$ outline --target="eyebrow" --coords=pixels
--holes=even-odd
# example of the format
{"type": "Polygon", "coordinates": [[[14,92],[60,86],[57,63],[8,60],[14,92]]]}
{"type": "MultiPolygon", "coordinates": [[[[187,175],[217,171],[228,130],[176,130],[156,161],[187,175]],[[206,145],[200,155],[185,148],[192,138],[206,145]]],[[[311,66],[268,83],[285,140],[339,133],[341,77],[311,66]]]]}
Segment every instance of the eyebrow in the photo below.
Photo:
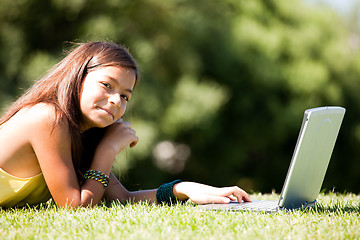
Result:
{"type": "Polygon", "coordinates": [[[126,89],[124,90],[132,94],[133,90],[131,89],[126,89]]]}

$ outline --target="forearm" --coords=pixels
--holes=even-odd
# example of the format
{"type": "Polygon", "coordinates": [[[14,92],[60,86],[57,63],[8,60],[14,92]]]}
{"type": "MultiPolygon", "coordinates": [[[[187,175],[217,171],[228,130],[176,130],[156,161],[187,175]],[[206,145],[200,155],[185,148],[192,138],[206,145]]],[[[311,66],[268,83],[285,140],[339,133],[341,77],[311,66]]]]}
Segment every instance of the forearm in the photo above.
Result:
{"type": "Polygon", "coordinates": [[[125,201],[129,199],[130,197],[130,193],[120,182],[115,176],[112,172],[109,177],[110,177],[109,184],[104,194],[104,198],[108,201],[125,201]]]}
{"type": "Polygon", "coordinates": [[[110,178],[109,185],[106,190],[104,196],[105,199],[109,201],[129,201],[133,202],[146,201],[151,203],[156,202],[156,189],[149,190],[135,191],[131,192],[127,190],[115,176],[111,173],[110,174],[110,178]]]}
{"type": "Polygon", "coordinates": [[[152,203],[156,202],[156,189],[151,190],[147,190],[137,191],[131,192],[126,189],[114,175],[114,174],[110,172],[111,166],[105,165],[103,160],[113,158],[111,148],[109,152],[108,150],[98,149],[94,157],[94,161],[90,169],[92,169],[103,172],[106,174],[109,174],[109,183],[105,191],[102,195],[91,196],[91,191],[83,196],[92,197],[93,203],[97,204],[102,198],[106,199],[108,201],[133,201],[131,202],[146,201],[152,203]],[[99,159],[103,161],[95,161],[99,159]]]}
{"type": "MultiPolygon", "coordinates": [[[[134,191],[131,192],[127,190],[113,174],[110,175],[110,180],[109,185],[105,192],[104,196],[106,200],[111,201],[129,201],[134,202],[145,201],[149,203],[157,203],[157,197],[156,199],[157,189],[134,191]]],[[[178,193],[178,196],[179,200],[183,200],[188,198],[185,195],[181,197],[178,193]]]]}
{"type": "Polygon", "coordinates": [[[145,201],[149,203],[156,203],[156,195],[157,189],[153,189],[149,190],[145,190],[137,191],[130,192],[129,199],[130,201],[134,202],[145,201]]]}

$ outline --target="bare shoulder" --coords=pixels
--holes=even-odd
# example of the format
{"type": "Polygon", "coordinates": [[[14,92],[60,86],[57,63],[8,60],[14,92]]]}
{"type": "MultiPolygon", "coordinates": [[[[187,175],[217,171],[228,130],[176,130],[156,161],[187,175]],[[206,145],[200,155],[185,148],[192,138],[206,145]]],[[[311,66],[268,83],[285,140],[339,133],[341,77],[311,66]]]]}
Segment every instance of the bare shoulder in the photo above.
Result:
{"type": "Polygon", "coordinates": [[[56,111],[54,106],[50,104],[44,103],[40,103],[33,106],[23,109],[19,112],[19,114],[26,118],[28,122],[40,122],[44,123],[46,122],[55,123],[56,119],[56,111]]]}
{"type": "Polygon", "coordinates": [[[57,119],[56,110],[54,106],[50,104],[41,103],[24,110],[22,118],[28,122],[25,124],[31,131],[27,133],[28,135],[28,139],[34,151],[35,152],[43,173],[47,172],[53,168],[46,166],[50,163],[58,166],[66,162],[71,162],[71,136],[67,121],[63,119],[58,122],[57,119]],[[49,159],[53,159],[50,162],[49,159]]]}
{"type": "Polygon", "coordinates": [[[25,108],[21,110],[11,119],[11,124],[13,128],[15,126],[30,138],[42,136],[48,136],[55,132],[60,133],[64,137],[69,136],[68,122],[63,119],[57,125],[57,119],[56,110],[54,106],[50,104],[40,103],[33,106],[25,108]]]}
{"type": "MultiPolygon", "coordinates": [[[[40,103],[31,107],[23,109],[20,113],[22,115],[21,118],[27,122],[31,127],[37,128],[39,127],[44,128],[53,128],[57,120],[57,116],[55,106],[45,103],[40,103]]],[[[67,128],[67,122],[66,120],[62,120],[59,122],[59,126],[63,126],[63,127],[67,128]]]]}
{"type": "Polygon", "coordinates": [[[56,124],[56,114],[55,107],[49,104],[39,104],[22,109],[1,126],[0,131],[0,144],[3,148],[2,154],[0,158],[0,164],[7,169],[9,173],[13,173],[15,176],[26,177],[33,176],[41,171],[38,164],[44,159],[48,159],[53,156],[58,155],[59,157],[59,152],[68,153],[70,148],[70,136],[66,121],[62,121],[58,124],[56,124]],[[47,152],[50,154],[45,157],[39,158],[42,154],[47,152]]]}

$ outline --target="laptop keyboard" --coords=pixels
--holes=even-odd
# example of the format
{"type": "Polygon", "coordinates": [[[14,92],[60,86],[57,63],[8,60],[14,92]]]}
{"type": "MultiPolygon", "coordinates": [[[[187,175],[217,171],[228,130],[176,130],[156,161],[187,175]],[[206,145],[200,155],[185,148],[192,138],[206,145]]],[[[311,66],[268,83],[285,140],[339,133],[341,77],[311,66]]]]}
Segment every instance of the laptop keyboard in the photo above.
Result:
{"type": "Polygon", "coordinates": [[[232,209],[241,210],[260,211],[266,211],[264,212],[273,211],[278,211],[280,208],[278,204],[278,201],[254,201],[252,202],[246,202],[239,204],[234,205],[232,208],[232,209]]]}
{"type": "Polygon", "coordinates": [[[280,208],[278,204],[278,201],[263,201],[255,200],[251,202],[244,202],[239,204],[239,203],[235,201],[228,204],[213,204],[197,205],[198,208],[212,210],[221,210],[242,211],[249,211],[270,212],[276,212],[280,210],[280,208]]]}

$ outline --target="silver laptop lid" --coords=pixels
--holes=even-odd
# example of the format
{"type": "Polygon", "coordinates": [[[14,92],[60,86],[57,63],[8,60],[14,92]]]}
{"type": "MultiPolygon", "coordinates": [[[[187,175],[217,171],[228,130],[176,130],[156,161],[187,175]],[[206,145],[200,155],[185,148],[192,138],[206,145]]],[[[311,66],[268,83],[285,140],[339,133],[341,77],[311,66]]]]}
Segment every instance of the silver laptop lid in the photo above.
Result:
{"type": "Polygon", "coordinates": [[[341,107],[321,107],[305,110],[304,117],[298,139],[279,201],[279,206],[287,208],[298,208],[307,203],[315,201],[320,191],[325,175],[337,137],[345,113],[345,109],[341,107]]]}

